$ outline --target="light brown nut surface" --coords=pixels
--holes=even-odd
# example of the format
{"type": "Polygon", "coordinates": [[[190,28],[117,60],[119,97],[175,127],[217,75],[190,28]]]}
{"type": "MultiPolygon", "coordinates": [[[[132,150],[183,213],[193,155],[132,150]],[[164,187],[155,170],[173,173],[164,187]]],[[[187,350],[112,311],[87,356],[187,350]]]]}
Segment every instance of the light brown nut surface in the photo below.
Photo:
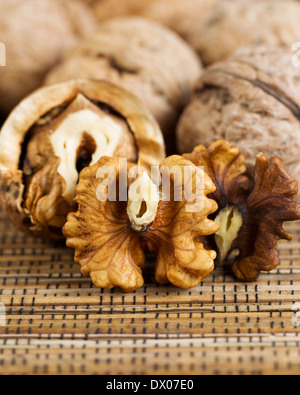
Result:
{"type": "Polygon", "coordinates": [[[262,271],[271,271],[279,265],[280,259],[277,252],[278,242],[282,239],[291,240],[292,236],[283,230],[283,222],[300,220],[300,202],[292,201],[298,192],[298,182],[290,176],[278,158],[268,159],[266,155],[261,154],[256,157],[255,177],[253,182],[245,175],[246,169],[243,156],[238,148],[230,145],[227,141],[218,141],[207,149],[201,145],[195,148],[194,153],[183,155],[186,159],[190,160],[197,166],[202,166],[216,185],[216,190],[211,196],[218,204],[219,210],[214,221],[221,227],[215,236],[215,241],[218,247],[220,260],[223,264],[234,250],[238,250],[239,254],[233,264],[233,271],[236,277],[244,281],[255,281],[262,271]]]}
{"type": "Polygon", "coordinates": [[[196,200],[188,202],[188,195],[181,191],[182,197],[180,201],[172,201],[176,195],[182,179],[187,180],[182,176],[185,167],[191,166],[191,162],[179,156],[173,156],[166,159],[161,165],[162,177],[171,175],[171,188],[170,192],[171,202],[163,199],[160,203],[157,215],[146,236],[149,249],[157,254],[156,281],[162,284],[171,283],[181,288],[191,288],[200,284],[214,269],[215,251],[206,249],[205,242],[205,236],[214,234],[218,229],[218,224],[207,218],[218,209],[216,202],[208,197],[215,189],[215,185],[207,174],[201,168],[195,168],[191,180],[193,187],[191,193],[197,196],[196,200]],[[187,205],[196,206],[190,211],[187,205]]]}
{"type": "Polygon", "coordinates": [[[7,113],[25,96],[41,85],[44,77],[51,67],[58,63],[65,52],[73,45],[79,37],[91,34],[95,26],[93,16],[89,8],[79,1],[75,0],[1,0],[0,25],[1,41],[6,47],[6,67],[0,67],[0,109],[7,113]]]}
{"type": "Polygon", "coordinates": [[[144,282],[141,269],[144,265],[145,259],[143,245],[140,241],[138,234],[130,229],[130,223],[127,212],[127,203],[116,201],[99,201],[97,191],[102,183],[106,181],[109,186],[119,181],[120,175],[119,161],[113,158],[103,157],[98,163],[83,170],[77,187],[75,200],[78,205],[78,211],[70,214],[64,228],[64,233],[67,239],[67,245],[75,250],[75,261],[81,265],[82,273],[86,276],[90,275],[93,282],[99,288],[111,289],[115,286],[120,286],[125,292],[130,292],[142,286],[144,282]],[[99,177],[99,170],[103,165],[116,173],[111,177],[99,177]]]}
{"type": "Polygon", "coordinates": [[[178,37],[172,32],[156,23],[139,18],[119,18],[101,24],[96,33],[86,40],[84,40],[69,52],[62,63],[51,71],[45,82],[50,84],[67,80],[71,78],[83,78],[104,79],[119,85],[138,96],[147,106],[159,123],[169,145],[174,152],[175,141],[174,132],[177,120],[184,106],[189,102],[193,86],[201,72],[201,65],[197,56],[182,39],[178,37]]]}
{"type": "Polygon", "coordinates": [[[126,293],[135,290],[143,285],[142,268],[145,262],[145,251],[147,247],[157,255],[156,280],[161,284],[171,283],[182,288],[190,288],[196,286],[213,270],[216,253],[205,248],[203,242],[203,237],[217,232],[218,226],[207,217],[217,210],[217,204],[206,196],[215,190],[215,186],[202,169],[198,169],[190,162],[178,156],[171,156],[160,164],[161,177],[168,177],[170,188],[170,198],[165,197],[163,188],[155,185],[141,164],[135,168],[130,164],[125,170],[116,159],[105,157],[93,166],[88,167],[81,173],[75,201],[78,205],[78,211],[69,215],[64,230],[68,246],[75,249],[75,261],[80,263],[83,275],[90,276],[97,287],[110,289],[119,285],[126,293]],[[186,167],[192,170],[193,194],[201,186],[199,207],[194,207],[198,202],[185,199],[182,176],[186,167]],[[121,181],[125,178],[129,187],[127,199],[121,199],[119,193],[113,193],[120,190],[121,181]],[[175,193],[180,190],[181,200],[175,200],[175,193]],[[191,212],[186,208],[192,206],[196,210],[191,212]],[[134,176],[129,174],[131,170],[135,170],[134,176]],[[121,178],[121,171],[125,172],[121,178]]]}
{"type": "Polygon", "coordinates": [[[179,123],[177,133],[179,152],[189,152],[198,144],[209,145],[219,139],[224,139],[238,146],[246,157],[246,164],[250,169],[254,168],[256,154],[263,152],[270,157],[275,155],[283,162],[290,174],[300,180],[300,69],[293,66],[292,61],[292,54],[289,50],[266,47],[250,47],[239,51],[227,61],[218,63],[208,68],[200,79],[192,102],[186,109],[179,123]]]}
{"type": "Polygon", "coordinates": [[[186,39],[199,54],[206,65],[226,59],[237,49],[244,46],[255,45],[272,45],[277,46],[286,45],[290,46],[295,42],[299,42],[300,32],[300,3],[295,0],[227,0],[223,0],[218,2],[210,11],[205,14],[205,18],[200,20],[199,24],[193,27],[186,39]]]}
{"type": "Polygon", "coordinates": [[[23,101],[11,114],[3,126],[0,136],[0,202],[15,225],[22,230],[41,237],[57,237],[61,235],[61,229],[65,222],[67,214],[73,207],[73,200],[79,172],[91,163],[96,163],[101,156],[108,155],[125,158],[135,162],[140,157],[147,166],[158,165],[165,156],[163,137],[155,120],[136,97],[118,87],[103,81],[76,80],[40,89],[23,101]]]}
{"type": "Polygon", "coordinates": [[[189,31],[203,19],[208,11],[214,7],[219,0],[108,0],[94,1],[92,0],[88,2],[93,7],[97,20],[102,21],[113,17],[125,15],[139,15],[154,20],[167,26],[181,35],[181,36],[186,37],[189,31]]]}

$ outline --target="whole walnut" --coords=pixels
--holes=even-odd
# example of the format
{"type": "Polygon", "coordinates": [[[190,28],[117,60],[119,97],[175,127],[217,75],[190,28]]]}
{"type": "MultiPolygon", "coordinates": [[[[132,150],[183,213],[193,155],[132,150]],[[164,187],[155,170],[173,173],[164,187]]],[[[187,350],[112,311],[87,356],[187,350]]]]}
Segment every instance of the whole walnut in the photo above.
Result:
{"type": "Polygon", "coordinates": [[[94,11],[97,20],[102,21],[116,17],[120,16],[133,15],[139,15],[143,9],[147,7],[151,0],[89,0],[84,0],[84,2],[90,5],[94,11]]]}
{"type": "Polygon", "coordinates": [[[169,151],[173,151],[175,144],[174,130],[182,110],[190,100],[192,89],[201,72],[201,63],[194,51],[177,35],[155,22],[136,17],[125,17],[111,20],[103,23],[91,37],[82,41],[68,53],[62,63],[53,69],[48,75],[45,81],[46,85],[68,80],[74,78],[84,78],[103,79],[121,86],[138,96],[147,106],[159,123],[165,136],[169,151]]]}
{"type": "Polygon", "coordinates": [[[143,16],[149,19],[157,21],[169,27],[184,37],[186,36],[192,27],[200,22],[208,10],[212,9],[219,0],[103,0],[99,1],[91,0],[85,0],[92,4],[97,20],[102,21],[113,17],[125,15],[138,15],[143,16]]]}
{"type": "Polygon", "coordinates": [[[243,46],[256,45],[273,45],[271,46],[291,45],[300,39],[300,2],[295,0],[224,0],[219,2],[208,12],[204,16],[197,25],[193,25],[188,35],[187,40],[197,51],[206,65],[228,58],[234,51],[243,46]]]}
{"type": "Polygon", "coordinates": [[[276,155],[284,164],[292,175],[300,181],[300,69],[293,66],[292,55],[288,49],[264,47],[259,46],[241,49],[227,61],[215,64],[206,70],[198,82],[193,100],[186,109],[179,123],[177,131],[178,145],[180,152],[189,152],[200,143],[208,146],[216,140],[225,139],[231,143],[237,145],[245,156],[248,167],[253,168],[256,155],[262,152],[271,157],[276,155]]]}
{"type": "Polygon", "coordinates": [[[65,51],[73,45],[79,36],[90,34],[94,27],[94,18],[89,8],[80,1],[74,0],[1,0],[0,24],[1,42],[6,46],[6,67],[0,67],[0,110],[8,112],[25,96],[33,90],[41,85],[45,75],[61,58],[65,51]]]}

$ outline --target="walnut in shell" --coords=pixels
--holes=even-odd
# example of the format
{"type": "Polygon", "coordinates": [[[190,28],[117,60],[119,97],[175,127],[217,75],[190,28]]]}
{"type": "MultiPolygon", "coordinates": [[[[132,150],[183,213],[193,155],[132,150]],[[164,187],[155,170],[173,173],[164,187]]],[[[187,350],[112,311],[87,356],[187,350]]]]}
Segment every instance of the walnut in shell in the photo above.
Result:
{"type": "Polygon", "coordinates": [[[123,16],[127,16],[140,15],[150,2],[150,0],[99,0],[101,1],[95,0],[85,0],[85,2],[89,4],[92,8],[96,17],[97,21],[103,22],[104,21],[116,17],[123,16]]]}
{"type": "Polygon", "coordinates": [[[165,156],[163,137],[157,124],[151,115],[137,98],[124,90],[106,82],[82,80],[76,80],[39,89],[18,105],[9,117],[1,130],[0,139],[0,202],[10,218],[19,229],[38,237],[59,237],[67,215],[75,207],[73,201],[79,173],[84,167],[97,162],[104,154],[128,159],[134,162],[140,157],[148,167],[154,164],[159,164],[165,156]]]}
{"type": "Polygon", "coordinates": [[[286,45],[290,47],[293,43],[299,41],[300,33],[300,2],[291,0],[223,0],[215,4],[215,6],[200,20],[199,24],[193,26],[188,35],[187,40],[191,45],[199,54],[206,65],[214,63],[228,58],[234,51],[243,46],[256,45],[266,45],[279,46],[286,45]]]}
{"type": "Polygon", "coordinates": [[[0,26],[1,40],[6,46],[7,58],[7,67],[0,67],[0,109],[7,112],[11,110],[26,95],[41,85],[45,75],[61,58],[65,51],[73,45],[79,37],[91,34],[95,26],[94,18],[89,8],[77,0],[1,0],[0,26]]]}
{"type": "Polygon", "coordinates": [[[141,270],[145,262],[146,247],[157,254],[156,280],[163,284],[171,283],[182,288],[190,288],[196,286],[213,270],[216,253],[205,249],[202,237],[215,233],[219,227],[207,217],[217,210],[217,204],[212,200],[207,198],[207,194],[214,193],[215,187],[211,180],[201,168],[197,168],[189,161],[177,156],[172,156],[163,161],[160,166],[160,172],[163,179],[168,179],[169,199],[163,194],[166,189],[157,185],[150,177],[148,172],[139,162],[138,167],[128,163],[128,167],[121,166],[118,159],[105,157],[93,166],[85,168],[81,173],[75,201],[78,205],[78,211],[69,215],[64,230],[68,246],[75,249],[75,261],[79,263],[83,274],[90,277],[97,287],[110,289],[116,286],[120,287],[126,292],[133,291],[142,286],[144,282],[141,270]],[[183,175],[186,168],[191,168],[192,194],[200,190],[198,197],[200,202],[185,197],[183,186],[183,175]],[[125,199],[117,192],[124,189],[125,178],[125,199]],[[193,212],[187,207],[193,207],[193,212]]]}
{"type": "Polygon", "coordinates": [[[84,40],[71,50],[62,63],[51,71],[46,79],[46,83],[55,83],[78,77],[98,79],[104,79],[117,84],[137,95],[146,105],[158,121],[166,138],[167,145],[174,151],[175,140],[174,131],[178,118],[183,108],[189,101],[193,85],[201,72],[200,62],[195,53],[178,37],[174,33],[154,22],[138,18],[119,18],[100,24],[98,31],[88,39],[84,40]]]}
{"type": "Polygon", "coordinates": [[[216,190],[210,197],[218,202],[219,210],[215,219],[220,228],[214,237],[219,251],[220,262],[224,262],[234,250],[238,250],[239,254],[233,265],[233,271],[236,277],[244,281],[255,281],[262,271],[271,271],[279,265],[280,259],[276,250],[280,239],[292,240],[292,236],[283,229],[283,222],[300,220],[300,202],[292,201],[298,191],[298,182],[290,176],[280,161],[273,157],[269,159],[262,152],[256,158],[254,185],[246,175],[246,168],[243,156],[238,148],[231,146],[227,141],[218,141],[207,149],[201,145],[195,148],[192,154],[187,154],[183,157],[190,160],[197,166],[202,166],[216,185],[216,190]]]}
{"type": "Polygon", "coordinates": [[[290,174],[300,181],[300,69],[295,68],[292,64],[292,55],[289,50],[266,47],[250,47],[239,51],[227,61],[215,64],[206,70],[198,83],[193,100],[186,109],[179,123],[177,133],[179,152],[189,152],[200,143],[208,146],[218,139],[224,139],[238,146],[245,156],[247,165],[250,171],[254,168],[256,155],[263,151],[268,157],[275,156],[281,160],[290,174]]]}
{"type": "Polygon", "coordinates": [[[199,24],[209,10],[213,8],[219,0],[103,0],[99,2],[94,0],[95,1],[90,1],[94,10],[97,20],[101,21],[118,16],[127,15],[139,15],[163,24],[180,34],[181,36],[186,37],[193,26],[199,24]]]}

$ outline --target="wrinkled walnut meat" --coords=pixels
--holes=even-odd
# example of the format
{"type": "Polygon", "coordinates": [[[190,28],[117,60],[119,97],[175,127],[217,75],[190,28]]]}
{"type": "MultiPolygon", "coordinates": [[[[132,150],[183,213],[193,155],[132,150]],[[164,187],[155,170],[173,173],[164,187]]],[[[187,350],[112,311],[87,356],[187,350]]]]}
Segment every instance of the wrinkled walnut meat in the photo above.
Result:
{"type": "Polygon", "coordinates": [[[221,261],[225,261],[234,250],[239,250],[239,255],[233,266],[233,271],[236,277],[244,281],[256,281],[261,271],[270,271],[276,268],[280,262],[276,249],[280,239],[292,240],[292,236],[284,231],[282,226],[285,221],[294,221],[300,219],[300,203],[291,200],[298,194],[298,182],[289,175],[279,160],[275,158],[268,159],[264,154],[257,155],[254,183],[245,175],[246,169],[243,156],[238,148],[230,146],[227,141],[218,141],[207,149],[203,146],[196,147],[193,153],[183,156],[190,160],[197,166],[202,166],[215,184],[217,189],[210,197],[217,201],[219,208],[215,222],[220,226],[220,230],[216,233],[215,240],[218,247],[221,261]]]}
{"type": "Polygon", "coordinates": [[[205,196],[214,192],[215,186],[202,169],[198,169],[190,162],[178,156],[172,156],[160,164],[160,176],[169,180],[170,199],[164,194],[165,190],[154,183],[140,162],[138,166],[128,165],[127,169],[122,166],[120,171],[118,159],[105,157],[93,166],[85,168],[81,174],[75,201],[78,205],[78,211],[69,215],[64,230],[68,246],[76,249],[75,261],[80,263],[82,272],[86,276],[90,275],[96,287],[110,289],[117,285],[127,292],[135,290],[143,285],[142,267],[145,261],[145,252],[147,248],[157,254],[156,279],[161,284],[171,283],[182,288],[190,288],[196,286],[213,271],[216,252],[205,250],[203,237],[214,234],[218,229],[217,225],[206,217],[217,211],[217,204],[205,196]],[[187,166],[193,170],[190,176],[192,194],[186,198],[182,187],[184,170],[187,166]],[[127,179],[128,195],[121,197],[119,192],[115,195],[108,191],[120,191],[121,180],[127,179]],[[199,199],[193,200],[193,195],[200,187],[199,199]]]}
{"type": "Polygon", "coordinates": [[[3,126],[0,137],[0,201],[9,216],[18,228],[38,237],[62,237],[61,229],[65,223],[67,214],[76,207],[73,201],[80,171],[85,167],[95,163],[104,155],[125,158],[135,163],[139,156],[149,168],[153,164],[159,164],[165,156],[163,139],[158,126],[152,117],[144,107],[135,97],[123,90],[109,83],[98,81],[79,80],[52,86],[39,90],[23,101],[14,111],[3,126]]]}

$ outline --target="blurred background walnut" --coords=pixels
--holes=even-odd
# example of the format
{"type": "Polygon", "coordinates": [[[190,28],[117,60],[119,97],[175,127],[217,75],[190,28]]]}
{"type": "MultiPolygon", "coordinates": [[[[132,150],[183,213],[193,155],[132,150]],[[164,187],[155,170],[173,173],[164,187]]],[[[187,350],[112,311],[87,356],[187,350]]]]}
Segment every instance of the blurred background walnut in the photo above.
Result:
{"type": "Polygon", "coordinates": [[[284,45],[291,45],[300,39],[300,2],[295,0],[223,0],[216,3],[212,9],[202,17],[197,25],[193,25],[188,35],[187,40],[197,51],[205,64],[210,64],[227,58],[237,49],[243,46],[264,44],[277,46],[284,45]]]}
{"type": "Polygon", "coordinates": [[[76,78],[83,78],[104,79],[119,85],[137,95],[146,105],[158,121],[164,134],[169,151],[175,152],[175,140],[174,131],[179,117],[184,107],[188,104],[194,84],[201,73],[201,63],[194,51],[178,36],[163,26],[151,21],[136,17],[115,18],[101,24],[92,36],[82,41],[67,54],[62,63],[53,69],[47,77],[45,83],[50,84],[76,78]]]}
{"type": "Polygon", "coordinates": [[[0,111],[8,112],[26,95],[36,88],[40,86],[47,71],[59,61],[64,52],[74,44],[77,38],[92,33],[94,26],[94,18],[89,8],[79,0],[1,0],[0,24],[1,40],[6,46],[7,58],[7,67],[0,67],[0,111]]]}
{"type": "Polygon", "coordinates": [[[191,28],[199,23],[204,17],[208,11],[212,9],[219,0],[83,0],[87,3],[92,6],[97,20],[102,21],[116,16],[133,15],[138,15],[162,23],[175,31],[184,37],[186,37],[191,28]]]}
{"type": "Polygon", "coordinates": [[[225,139],[231,143],[238,145],[245,157],[247,166],[253,169],[255,156],[262,152],[271,157],[276,156],[282,161],[291,175],[300,180],[300,69],[293,66],[292,61],[292,55],[288,49],[264,47],[252,47],[242,49],[225,62],[217,63],[206,70],[199,81],[192,102],[186,109],[179,123],[177,131],[178,145],[180,152],[189,152],[198,144],[210,145],[214,140],[225,139]]]}

